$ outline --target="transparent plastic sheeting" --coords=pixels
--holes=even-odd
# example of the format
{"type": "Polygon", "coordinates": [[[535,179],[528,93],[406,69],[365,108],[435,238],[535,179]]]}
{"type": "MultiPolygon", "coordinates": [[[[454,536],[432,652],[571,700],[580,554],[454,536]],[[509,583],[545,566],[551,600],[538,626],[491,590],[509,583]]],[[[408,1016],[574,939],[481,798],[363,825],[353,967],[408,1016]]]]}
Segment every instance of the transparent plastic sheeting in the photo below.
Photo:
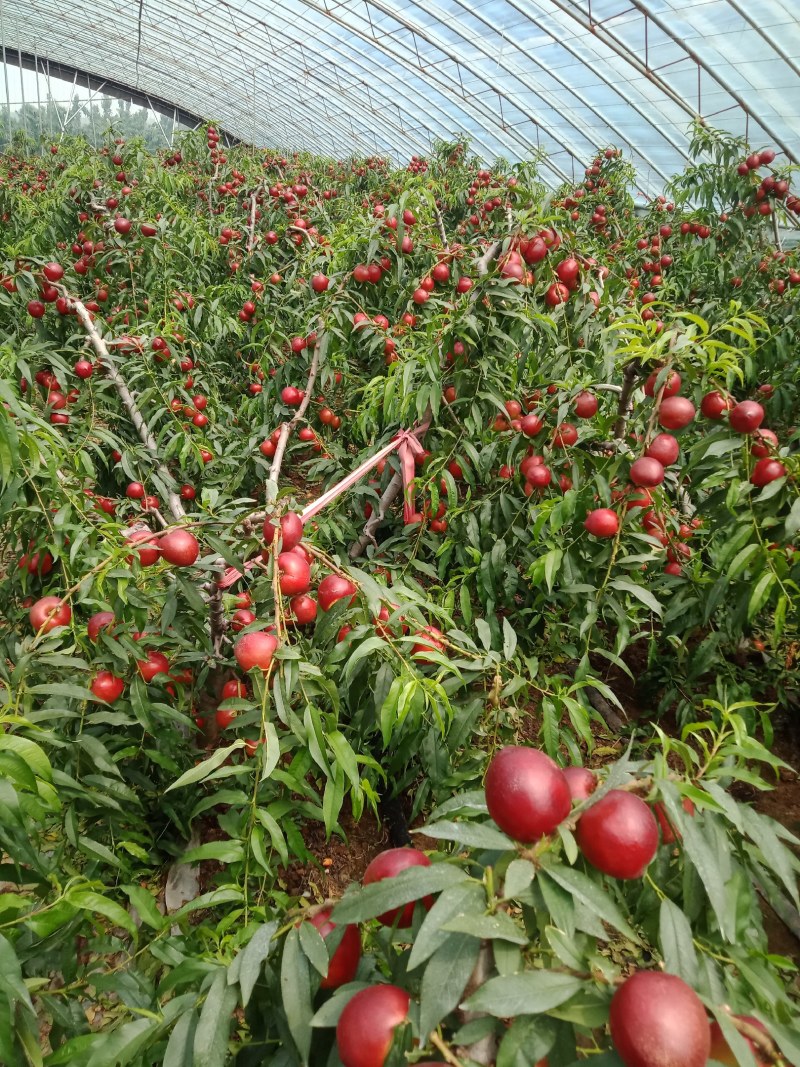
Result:
{"type": "Polygon", "coordinates": [[[757,147],[771,146],[793,161],[800,150],[800,25],[795,5],[782,0],[441,0],[83,0],[0,0],[0,41],[7,64],[16,62],[19,51],[35,58],[43,76],[49,59],[128,86],[201,116],[211,116],[233,135],[249,142],[334,155],[381,154],[400,160],[428,151],[433,139],[465,132],[487,162],[499,156],[514,161],[542,151],[542,176],[553,184],[578,176],[597,146],[617,145],[633,157],[644,193],[658,192],[687,159],[688,129],[693,117],[746,137],[757,147]]]}

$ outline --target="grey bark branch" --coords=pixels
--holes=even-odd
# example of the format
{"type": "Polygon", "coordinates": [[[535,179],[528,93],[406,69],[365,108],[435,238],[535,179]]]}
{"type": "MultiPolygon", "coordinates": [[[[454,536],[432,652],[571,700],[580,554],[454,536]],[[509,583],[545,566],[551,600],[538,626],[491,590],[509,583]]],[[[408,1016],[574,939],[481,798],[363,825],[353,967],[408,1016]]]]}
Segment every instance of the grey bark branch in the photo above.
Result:
{"type": "MultiPolygon", "coordinates": [[[[90,343],[113,385],[140,439],[151,456],[158,471],[167,486],[174,487],[175,483],[171,473],[161,460],[157,444],[124,380],[111,357],[105,341],[93,322],[87,309],[81,301],[70,294],[66,294],[70,305],[80,320],[88,336],[90,343]]],[[[167,502],[170,511],[175,521],[181,521],[187,517],[179,495],[171,488],[168,493],[167,502]]]]}
{"type": "Polygon", "coordinates": [[[608,701],[593,686],[587,686],[587,694],[589,701],[592,706],[602,717],[611,731],[615,734],[621,733],[624,729],[626,724],[608,701]]]}
{"type": "Polygon", "coordinates": [[[442,215],[437,205],[434,204],[433,210],[440,238],[444,249],[449,252],[450,249],[442,215]]]}
{"type": "Polygon", "coordinates": [[[227,621],[225,617],[223,605],[223,591],[215,581],[209,596],[209,630],[214,659],[219,659],[227,630],[227,621]]]}
{"type": "Polygon", "coordinates": [[[398,471],[392,477],[382,495],[377,509],[372,514],[367,521],[361,535],[351,546],[349,550],[349,559],[354,560],[361,556],[369,543],[376,545],[375,533],[384,520],[389,509],[402,491],[402,474],[398,471]]]}
{"type": "MultiPolygon", "coordinates": [[[[397,471],[389,482],[381,497],[377,511],[372,514],[368,520],[360,537],[351,546],[348,553],[351,560],[357,559],[363,552],[369,542],[376,546],[375,533],[384,520],[388,510],[403,490],[403,481],[401,472],[397,471]]],[[[432,412],[429,404],[424,415],[423,420],[414,431],[415,435],[421,440],[429,428],[432,420],[432,412]]]]}
{"type": "Polygon", "coordinates": [[[273,503],[277,492],[277,485],[285,451],[292,429],[304,416],[309,406],[319,368],[323,341],[325,336],[324,332],[320,330],[315,345],[304,396],[293,417],[282,424],[278,441],[269,474],[269,483],[267,491],[267,503],[273,503]]]}
{"type": "Polygon", "coordinates": [[[499,253],[502,247],[502,241],[498,240],[489,245],[484,253],[475,263],[475,269],[478,276],[485,276],[488,272],[489,266],[493,260],[499,253]]]}
{"type": "MultiPolygon", "coordinates": [[[[491,974],[493,967],[493,953],[490,941],[482,941],[478,959],[462,999],[466,999],[486,982],[491,974]]],[[[460,1056],[464,1056],[472,1062],[489,1067],[494,1064],[497,1052],[497,1038],[493,1032],[472,1045],[458,1050],[460,1056]]],[[[464,1023],[483,1017],[486,1013],[478,1012],[459,1012],[464,1023]]]]}
{"type": "Polygon", "coordinates": [[[638,361],[632,360],[625,368],[623,376],[623,385],[619,397],[617,412],[618,412],[614,433],[616,438],[620,439],[624,436],[630,404],[630,398],[639,375],[640,367],[638,361]]]}
{"type": "Polygon", "coordinates": [[[255,245],[255,231],[256,221],[257,199],[259,193],[263,188],[263,182],[251,193],[250,213],[250,217],[248,229],[248,234],[247,251],[252,252],[255,245]]]}

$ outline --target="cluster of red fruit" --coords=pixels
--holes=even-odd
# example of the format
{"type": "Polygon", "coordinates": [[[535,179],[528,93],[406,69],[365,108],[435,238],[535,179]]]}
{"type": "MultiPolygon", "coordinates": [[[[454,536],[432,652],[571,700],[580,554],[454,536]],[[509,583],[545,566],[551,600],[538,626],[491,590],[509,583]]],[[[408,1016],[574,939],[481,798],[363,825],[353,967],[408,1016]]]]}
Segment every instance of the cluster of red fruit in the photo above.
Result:
{"type": "MultiPolygon", "coordinates": [[[[663,520],[650,506],[653,502],[649,491],[662,484],[668,467],[677,462],[680,450],[678,440],[669,433],[660,433],[655,436],[642,455],[631,464],[629,476],[635,490],[629,494],[617,494],[618,498],[626,498],[626,509],[643,508],[642,526],[667,548],[667,574],[681,575],[681,561],[691,556],[691,549],[684,543],[692,534],[692,528],[682,523],[676,542],[671,542],[663,520]]],[[[729,420],[731,428],[742,434],[756,433],[764,417],[764,408],[753,400],[744,400],[737,404],[716,390],[706,394],[701,404],[701,412],[709,419],[721,419],[726,411],[730,411],[729,420]]],[[[672,429],[681,429],[695,418],[695,408],[691,401],[676,395],[681,385],[680,375],[670,370],[658,391],[661,401],[658,412],[659,423],[672,429]]],[[[786,474],[785,466],[769,454],[779,441],[771,429],[759,432],[750,452],[759,459],[751,476],[752,485],[760,487],[786,474]]],[[[585,528],[597,537],[614,537],[619,529],[619,516],[609,508],[598,508],[586,515],[585,528]]],[[[652,372],[645,385],[645,392],[649,397],[655,394],[661,370],[652,372]]]]}
{"type": "MultiPolygon", "coordinates": [[[[48,410],[50,423],[54,425],[69,425],[70,417],[65,410],[67,406],[76,402],[80,396],[80,390],[76,388],[65,390],[59,382],[55,374],[49,369],[41,369],[36,372],[34,377],[36,384],[41,387],[45,395],[45,403],[48,410]]],[[[75,362],[74,369],[79,379],[85,380],[91,377],[95,367],[90,361],[82,359],[75,362]]],[[[27,392],[29,384],[23,377],[20,381],[20,388],[23,393],[27,392]]]]}
{"type": "MultiPolygon", "coordinates": [[[[542,262],[549,254],[557,251],[561,244],[561,237],[554,228],[544,228],[532,237],[519,235],[512,240],[510,248],[498,262],[499,276],[520,284],[533,285],[536,279],[534,273],[528,269],[542,262]]],[[[578,286],[580,278],[580,265],[574,257],[568,256],[555,267],[555,275],[558,280],[553,282],[546,291],[544,299],[548,307],[554,308],[566,302],[572,293],[578,286]]]]}
{"type": "MultiPolygon", "coordinates": [[[[709,419],[722,420],[727,412],[729,424],[733,430],[744,435],[753,435],[753,443],[750,450],[751,454],[757,460],[752,471],[750,480],[753,485],[760,488],[787,474],[787,468],[774,455],[779,445],[778,437],[772,430],[761,426],[766,414],[762,404],[752,400],[747,400],[736,403],[728,396],[716,390],[705,395],[701,403],[701,412],[709,419]]],[[[771,396],[772,386],[761,386],[759,391],[764,398],[771,396]]]]}
{"type": "MultiPolygon", "coordinates": [[[[747,204],[740,202],[739,206],[746,217],[751,218],[757,213],[761,215],[769,215],[772,211],[771,198],[785,201],[786,209],[800,215],[800,199],[793,195],[789,195],[789,181],[773,174],[765,177],[753,192],[753,203],[747,204]]],[[[737,165],[737,173],[742,177],[746,177],[758,170],[762,166],[769,166],[775,161],[776,153],[771,149],[766,149],[758,153],[753,153],[737,165]]]]}
{"type": "MultiPolygon", "coordinates": [[[[30,299],[27,305],[28,314],[35,319],[40,319],[44,317],[47,303],[57,303],[61,299],[59,310],[62,314],[68,313],[67,303],[63,298],[59,298],[59,294],[54,285],[63,278],[64,270],[62,266],[56,262],[50,262],[43,266],[39,283],[40,289],[40,299],[30,299]]],[[[16,292],[17,288],[13,278],[3,278],[3,286],[10,292],[16,292]]]]}
{"type": "MultiPolygon", "coordinates": [[[[518,432],[529,438],[537,437],[547,427],[537,407],[542,398],[542,390],[537,390],[524,400],[527,412],[523,415],[523,405],[515,399],[504,401],[505,415],[497,414],[491,426],[495,432],[518,432]]],[[[545,463],[544,457],[536,453],[531,446],[521,462],[519,470],[524,479],[523,490],[526,496],[531,496],[535,491],[542,492],[553,483],[553,471],[545,463]]],[[[572,422],[561,422],[555,427],[550,443],[551,448],[563,450],[576,445],[579,436],[577,428],[572,422]]],[[[594,417],[598,409],[598,398],[591,392],[583,390],[574,399],[574,409],[577,417],[583,419],[594,417]]],[[[499,471],[499,477],[507,480],[514,477],[515,469],[504,464],[499,471]]],[[[565,492],[572,487],[572,481],[565,473],[557,479],[561,490],[565,492]]],[[[548,386],[547,393],[554,396],[557,391],[556,386],[548,386]]]]}
{"type": "MultiPolygon", "coordinates": [[[[318,606],[327,613],[338,600],[355,597],[356,586],[339,574],[329,574],[318,583],[316,602],[309,594],[312,584],[312,565],[314,557],[302,546],[303,520],[297,513],[289,512],[281,516],[277,526],[271,517],[265,520],[263,530],[267,556],[274,548],[278,549],[276,559],[279,589],[282,595],[289,598],[290,618],[301,626],[315,622],[318,606]]],[[[250,631],[241,635],[234,644],[234,655],[240,667],[246,671],[256,668],[265,671],[269,670],[278,646],[273,624],[262,630],[250,631]]],[[[241,630],[257,622],[255,614],[245,605],[237,609],[232,626],[233,630],[241,630]]]]}
{"type": "MultiPolygon", "coordinates": [[[[585,768],[577,767],[563,771],[545,754],[535,749],[519,746],[507,746],[491,760],[485,781],[486,800],[489,813],[499,827],[516,840],[528,844],[534,843],[553,833],[570,814],[573,800],[586,800],[597,786],[595,775],[585,768]]],[[[610,791],[581,815],[576,825],[576,840],[586,859],[601,872],[620,879],[640,878],[656,853],[659,841],[658,824],[650,807],[634,793],[618,789],[610,791]]]]}
{"type": "MultiPolygon", "coordinates": [[[[58,628],[70,625],[72,618],[72,609],[66,601],[56,596],[45,596],[37,601],[30,607],[29,618],[32,628],[37,635],[47,633],[58,628]]],[[[191,672],[186,670],[171,674],[171,664],[164,654],[154,649],[148,649],[144,656],[138,659],[137,668],[141,677],[148,684],[161,674],[167,680],[189,686],[192,681],[191,672]]],[[[103,670],[94,675],[89,689],[96,700],[111,704],[115,702],[122,696],[125,686],[124,679],[107,670],[103,670]]],[[[87,635],[91,641],[96,642],[101,631],[112,629],[117,621],[112,611],[100,611],[91,616],[87,624],[87,635]]],[[[138,641],[147,635],[135,632],[132,639],[138,641]]],[[[168,684],[167,691],[174,696],[174,689],[168,684]]],[[[168,544],[167,551],[175,547],[168,544]]]]}
{"type": "MultiPolygon", "coordinates": [[[[717,1022],[709,1023],[705,1008],[695,992],[680,978],[657,971],[638,971],[621,981],[611,1001],[609,1025],[612,1041],[626,1067],[662,1067],[666,1063],[690,1067],[705,1067],[710,1056],[722,1064],[737,1063],[717,1022]]],[[[487,807],[498,826],[519,842],[531,844],[553,833],[570,814],[573,801],[581,803],[591,796],[598,782],[587,768],[571,767],[563,771],[544,753],[529,748],[512,746],[501,750],[492,760],[485,781],[487,807]]],[[[611,790],[579,816],[576,832],[579,847],[591,864],[610,876],[623,879],[640,878],[658,848],[658,824],[648,804],[626,790],[611,790]]],[[[408,1020],[411,998],[407,991],[396,985],[382,984],[359,990],[347,1001],[336,1028],[337,1051],[344,1067],[384,1067],[396,1028],[408,1020]]],[[[355,981],[361,957],[361,942],[357,926],[347,926],[330,958],[327,973],[319,985],[326,991],[355,981]]],[[[429,856],[415,848],[394,848],[380,853],[367,867],[361,880],[364,886],[395,877],[408,868],[430,866],[429,856]]],[[[378,923],[400,930],[412,927],[415,901],[378,915],[378,923]]],[[[325,940],[333,931],[332,908],[325,906],[308,918],[325,940]]],[[[659,811],[665,843],[675,841],[675,830],[659,811]]],[[[744,1021],[766,1032],[760,1022],[745,1016],[744,1021]]],[[[428,910],[434,901],[428,896],[420,902],[428,910]]],[[[549,1067],[547,1057],[535,1067],[549,1067]]]]}

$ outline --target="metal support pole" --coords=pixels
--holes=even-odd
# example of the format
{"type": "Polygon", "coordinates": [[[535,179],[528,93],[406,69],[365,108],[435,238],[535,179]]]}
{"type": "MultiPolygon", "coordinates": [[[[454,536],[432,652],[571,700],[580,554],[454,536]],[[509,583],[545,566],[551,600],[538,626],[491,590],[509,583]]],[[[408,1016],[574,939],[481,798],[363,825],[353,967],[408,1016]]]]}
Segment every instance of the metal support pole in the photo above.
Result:
{"type": "Polygon", "coordinates": [[[37,99],[39,134],[40,143],[43,138],[43,120],[40,88],[39,75],[39,62],[38,55],[34,54],[34,69],[37,99]]]}
{"type": "MultiPolygon", "coordinates": [[[[26,137],[28,132],[27,125],[26,104],[24,86],[24,72],[21,60],[21,51],[18,45],[19,70],[20,82],[21,116],[22,120],[23,130],[26,137]]],[[[17,23],[17,40],[20,41],[19,27],[17,23]]]]}
{"type": "Polygon", "coordinates": [[[5,87],[7,117],[8,125],[8,140],[10,143],[11,135],[11,110],[10,93],[5,42],[3,11],[2,0],[0,0],[0,47],[2,50],[2,57],[5,87]]]}

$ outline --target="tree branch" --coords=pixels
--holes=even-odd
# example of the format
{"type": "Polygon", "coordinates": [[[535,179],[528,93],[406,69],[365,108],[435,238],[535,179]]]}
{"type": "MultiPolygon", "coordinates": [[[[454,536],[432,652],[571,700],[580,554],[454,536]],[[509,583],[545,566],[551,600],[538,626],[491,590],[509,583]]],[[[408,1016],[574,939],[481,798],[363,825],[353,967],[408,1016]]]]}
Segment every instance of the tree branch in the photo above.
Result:
{"type": "Polygon", "coordinates": [[[257,199],[259,193],[265,187],[263,182],[254,189],[251,195],[250,214],[250,219],[248,229],[248,234],[247,249],[248,253],[252,252],[255,244],[255,227],[256,221],[257,199]]]}
{"type": "Polygon", "coordinates": [[[618,416],[615,425],[614,434],[617,439],[623,438],[625,433],[627,417],[629,413],[630,398],[639,375],[640,367],[638,360],[632,360],[625,368],[623,376],[623,385],[619,397],[617,412],[618,416]]]}
{"type": "MultiPolygon", "coordinates": [[[[157,444],[124,380],[111,357],[105,341],[94,324],[87,309],[80,300],[63,290],[69,301],[69,306],[73,309],[83,325],[93,349],[109,377],[142,442],[154,461],[154,465],[167,486],[174,487],[175,483],[171,473],[161,460],[157,444]]],[[[174,488],[170,488],[168,492],[167,504],[175,521],[181,521],[187,517],[181,501],[174,488]]]]}
{"type": "MultiPolygon", "coordinates": [[[[375,532],[382,523],[390,507],[401,493],[403,488],[402,472],[398,470],[390,480],[381,497],[377,511],[373,513],[367,521],[360,537],[351,546],[348,553],[350,559],[355,560],[362,554],[369,542],[376,546],[375,532]]],[[[432,411],[429,403],[422,421],[413,431],[420,441],[430,427],[432,419],[432,411]]]]}
{"type": "Polygon", "coordinates": [[[450,248],[441,212],[436,204],[434,202],[433,210],[440,238],[444,249],[449,252],[450,248]]]}
{"type": "Polygon", "coordinates": [[[351,560],[357,559],[364,551],[369,543],[376,545],[375,532],[383,522],[390,507],[401,493],[403,484],[401,472],[397,470],[392,477],[386,487],[380,499],[377,510],[373,511],[365,525],[362,534],[351,546],[348,553],[351,560]]]}
{"type": "Polygon", "coordinates": [[[226,634],[228,624],[224,614],[223,601],[223,592],[218,583],[209,583],[212,587],[209,592],[209,630],[214,659],[219,659],[226,634]]]}
{"type": "Polygon", "coordinates": [[[461,1062],[450,1050],[443,1040],[439,1036],[435,1031],[430,1034],[430,1043],[444,1056],[445,1062],[451,1065],[451,1067],[464,1067],[461,1062]]]}
{"type": "Polygon", "coordinates": [[[277,494],[277,486],[285,451],[292,429],[304,416],[309,406],[319,368],[323,344],[325,337],[324,331],[320,330],[315,345],[310,366],[308,378],[304,396],[292,419],[282,424],[279,437],[270,470],[267,491],[267,504],[273,503],[277,494]]]}
{"type": "MultiPolygon", "coordinates": [[[[493,953],[490,941],[482,941],[480,949],[478,959],[462,999],[466,999],[487,981],[493,968],[493,953]]],[[[495,1033],[491,1033],[463,1050],[466,1057],[472,1062],[490,1067],[495,1061],[497,1050],[497,1039],[495,1033]]],[[[464,1023],[484,1017],[485,1013],[480,1012],[459,1012],[464,1023]]]]}
{"type": "Polygon", "coordinates": [[[306,228],[292,224],[287,225],[287,230],[300,233],[304,235],[308,238],[309,242],[313,245],[316,243],[312,234],[310,234],[306,228]]]}
{"type": "Polygon", "coordinates": [[[770,1063],[776,1063],[783,1062],[780,1052],[769,1035],[745,1020],[731,1015],[730,1021],[742,1036],[749,1040],[770,1063]]]}
{"type": "Polygon", "coordinates": [[[587,687],[587,696],[589,701],[592,706],[602,717],[611,731],[615,734],[620,734],[625,727],[625,723],[612,706],[599,691],[591,685],[587,687]]]}
{"type": "Polygon", "coordinates": [[[475,269],[478,276],[485,276],[488,272],[491,263],[499,253],[502,247],[503,242],[499,240],[489,245],[482,256],[475,262],[475,269]]]}

